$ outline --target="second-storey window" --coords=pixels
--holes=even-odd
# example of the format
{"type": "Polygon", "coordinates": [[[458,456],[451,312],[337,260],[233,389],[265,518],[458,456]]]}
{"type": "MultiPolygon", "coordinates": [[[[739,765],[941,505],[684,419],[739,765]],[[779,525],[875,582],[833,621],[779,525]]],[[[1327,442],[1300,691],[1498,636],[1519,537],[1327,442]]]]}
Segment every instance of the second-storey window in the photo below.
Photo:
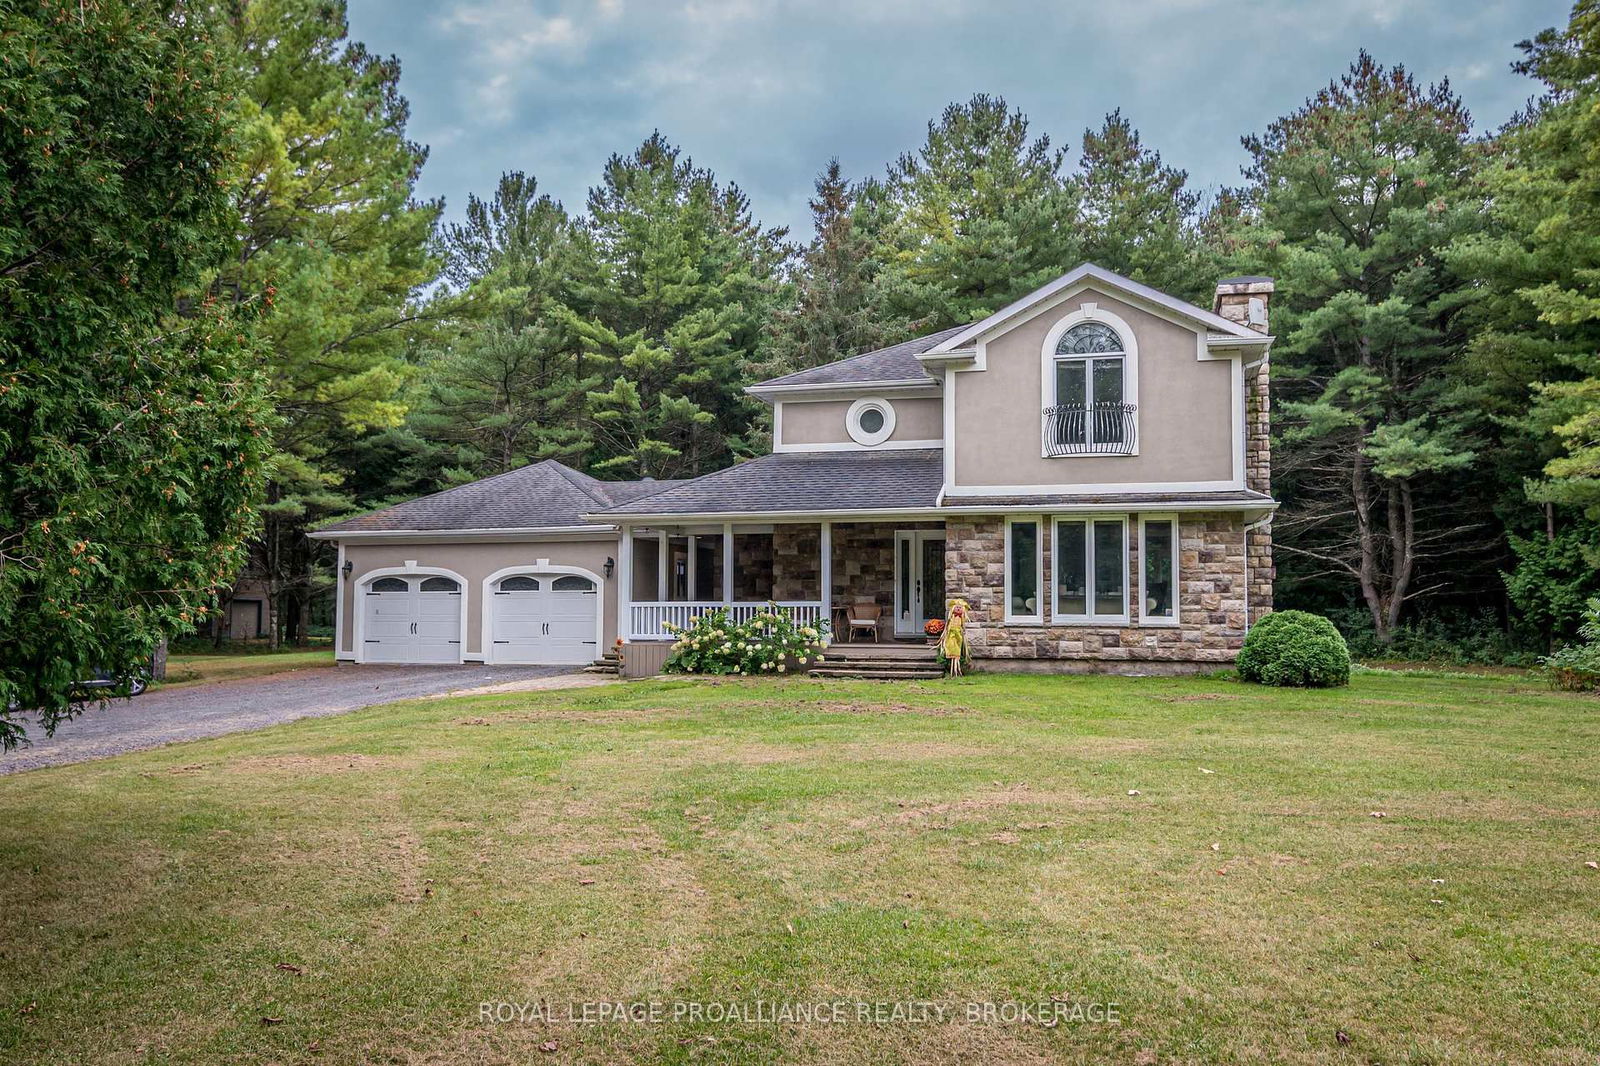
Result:
{"type": "Polygon", "coordinates": [[[1133,442],[1133,409],[1125,403],[1125,370],[1127,359],[1123,341],[1116,330],[1102,322],[1080,322],[1061,334],[1053,358],[1054,396],[1052,406],[1046,410],[1046,444],[1049,454],[1072,454],[1076,452],[1117,452],[1129,449],[1133,442]]]}
{"type": "Polygon", "coordinates": [[[1126,519],[1118,518],[1057,519],[1053,536],[1055,592],[1054,620],[1068,622],[1123,622],[1128,618],[1127,593],[1128,557],[1127,524],[1126,519]]]}

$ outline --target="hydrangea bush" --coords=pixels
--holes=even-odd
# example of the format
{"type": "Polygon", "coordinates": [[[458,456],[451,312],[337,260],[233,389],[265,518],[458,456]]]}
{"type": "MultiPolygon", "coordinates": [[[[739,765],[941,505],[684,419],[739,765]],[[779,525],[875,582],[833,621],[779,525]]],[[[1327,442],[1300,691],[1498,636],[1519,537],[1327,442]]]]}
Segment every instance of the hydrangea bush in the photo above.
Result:
{"type": "Polygon", "coordinates": [[[665,672],[719,675],[759,675],[785,674],[825,660],[822,651],[827,641],[827,624],[798,624],[791,611],[771,603],[743,623],[731,620],[726,609],[718,608],[695,617],[687,628],[668,624],[664,627],[676,637],[672,650],[662,667],[665,672]]]}

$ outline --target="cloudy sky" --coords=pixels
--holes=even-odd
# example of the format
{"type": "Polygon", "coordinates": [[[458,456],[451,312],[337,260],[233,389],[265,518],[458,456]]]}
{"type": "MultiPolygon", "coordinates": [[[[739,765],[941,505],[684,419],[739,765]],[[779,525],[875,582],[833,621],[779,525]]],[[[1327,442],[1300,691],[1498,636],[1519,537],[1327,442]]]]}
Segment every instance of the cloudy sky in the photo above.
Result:
{"type": "Polygon", "coordinates": [[[1499,125],[1533,93],[1533,83],[1510,72],[1516,42],[1566,19],[1568,0],[1093,0],[349,0],[352,36],[403,61],[402,89],[413,105],[412,136],[433,149],[420,185],[422,196],[445,196],[450,215],[458,216],[469,192],[485,194],[506,169],[523,169],[576,212],[610,153],[630,150],[657,127],[696,160],[749,192],[759,218],[809,237],[808,198],[816,171],[836,155],[852,178],[881,171],[887,161],[921,143],[927,121],[947,103],[981,92],[1000,94],[1031,117],[1033,128],[1076,151],[1083,129],[1119,105],[1151,144],[1205,189],[1239,182],[1240,134],[1260,130],[1343,70],[1361,46],[1386,63],[1403,63],[1424,81],[1448,77],[1484,129],[1499,125]]]}

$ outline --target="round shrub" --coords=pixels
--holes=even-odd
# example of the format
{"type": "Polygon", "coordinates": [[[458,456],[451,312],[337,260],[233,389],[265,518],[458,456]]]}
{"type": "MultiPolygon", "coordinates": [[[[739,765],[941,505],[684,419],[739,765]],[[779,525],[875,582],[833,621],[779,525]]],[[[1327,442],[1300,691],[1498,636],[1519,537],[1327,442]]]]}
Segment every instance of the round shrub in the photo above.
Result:
{"type": "Polygon", "coordinates": [[[1288,610],[1270,614],[1255,624],[1247,635],[1237,661],[1238,674],[1246,680],[1272,686],[1333,687],[1349,684],[1351,659],[1345,640],[1331,622],[1320,616],[1300,611],[1288,610]]]}

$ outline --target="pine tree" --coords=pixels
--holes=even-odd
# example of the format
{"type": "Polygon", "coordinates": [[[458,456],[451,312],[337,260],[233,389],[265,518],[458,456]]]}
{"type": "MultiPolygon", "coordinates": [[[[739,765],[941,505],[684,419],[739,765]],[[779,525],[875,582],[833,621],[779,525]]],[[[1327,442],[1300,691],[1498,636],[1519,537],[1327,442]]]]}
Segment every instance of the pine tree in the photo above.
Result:
{"type": "Polygon", "coordinates": [[[1048,136],[1030,137],[1028,119],[998,97],[978,94],[965,104],[950,104],[937,122],[930,122],[925,143],[917,152],[901,156],[882,181],[868,182],[861,191],[861,217],[870,237],[885,250],[886,264],[874,284],[874,304],[909,319],[918,332],[974,321],[1050,280],[1081,259],[1073,220],[1072,188],[1062,177],[1063,152],[1051,148],[1048,136]]]}
{"type": "Polygon", "coordinates": [[[400,390],[415,374],[406,357],[407,332],[419,319],[412,295],[438,275],[427,244],[441,205],[412,201],[412,190],[428,153],[404,135],[410,107],[399,91],[399,60],[372,56],[361,43],[348,41],[344,0],[226,0],[208,16],[244,87],[237,118],[243,147],[236,203],[244,223],[235,259],[219,276],[218,290],[243,297],[275,289],[279,308],[262,326],[280,423],[262,537],[251,566],[271,587],[271,638],[278,641],[283,607],[291,608],[287,626],[303,641],[310,596],[330,583],[304,533],[317,520],[352,508],[335,450],[369,429],[398,426],[406,411],[400,390]]]}
{"type": "Polygon", "coordinates": [[[423,364],[427,383],[409,424],[416,434],[452,450],[450,467],[439,472],[444,482],[471,480],[545,458],[582,463],[593,443],[586,425],[586,391],[599,386],[567,321],[577,288],[595,275],[587,240],[559,202],[538,193],[536,179],[517,171],[503,175],[491,200],[469,196],[464,223],[449,225],[441,241],[447,277],[466,297],[456,303],[454,327],[444,333],[423,364]]]}
{"type": "Polygon", "coordinates": [[[599,267],[599,279],[580,294],[584,307],[565,316],[607,383],[589,393],[595,446],[590,465],[597,471],[627,477],[681,477],[726,467],[755,420],[754,407],[741,392],[744,366],[755,356],[787,253],[783,229],[764,229],[753,219],[747,197],[734,185],[720,185],[710,171],[696,167],[657,132],[628,156],[613,155],[606,165],[601,184],[589,191],[587,227],[599,267]]]}
{"type": "Polygon", "coordinates": [[[768,378],[814,367],[906,338],[909,327],[872,302],[872,283],[876,268],[873,244],[855,223],[855,192],[843,176],[838,159],[833,159],[815,181],[815,197],[809,202],[814,221],[814,239],[802,253],[793,272],[793,295],[788,305],[775,312],[770,328],[771,342],[762,361],[752,369],[755,377],[768,378]]]}
{"type": "Polygon", "coordinates": [[[1119,110],[1108,115],[1100,131],[1085,130],[1079,170],[1073,177],[1083,242],[1082,258],[1174,295],[1195,301],[1208,302],[1215,279],[1206,259],[1197,220],[1202,196],[1187,187],[1187,172],[1164,164],[1159,153],[1144,146],[1137,131],[1119,110]]]}
{"type": "Polygon", "coordinates": [[[1347,73],[1260,136],[1245,137],[1259,226],[1254,244],[1259,269],[1279,279],[1274,306],[1274,385],[1285,427],[1273,454],[1291,504],[1279,522],[1279,546],[1353,581],[1380,640],[1388,641],[1435,556],[1461,547],[1465,524],[1455,507],[1455,478],[1473,464],[1475,404],[1456,376],[1464,341],[1452,312],[1463,286],[1442,263],[1442,250],[1476,224],[1476,208],[1468,197],[1470,117],[1447,83],[1421,89],[1402,67],[1384,68],[1363,51],[1347,73]]]}

